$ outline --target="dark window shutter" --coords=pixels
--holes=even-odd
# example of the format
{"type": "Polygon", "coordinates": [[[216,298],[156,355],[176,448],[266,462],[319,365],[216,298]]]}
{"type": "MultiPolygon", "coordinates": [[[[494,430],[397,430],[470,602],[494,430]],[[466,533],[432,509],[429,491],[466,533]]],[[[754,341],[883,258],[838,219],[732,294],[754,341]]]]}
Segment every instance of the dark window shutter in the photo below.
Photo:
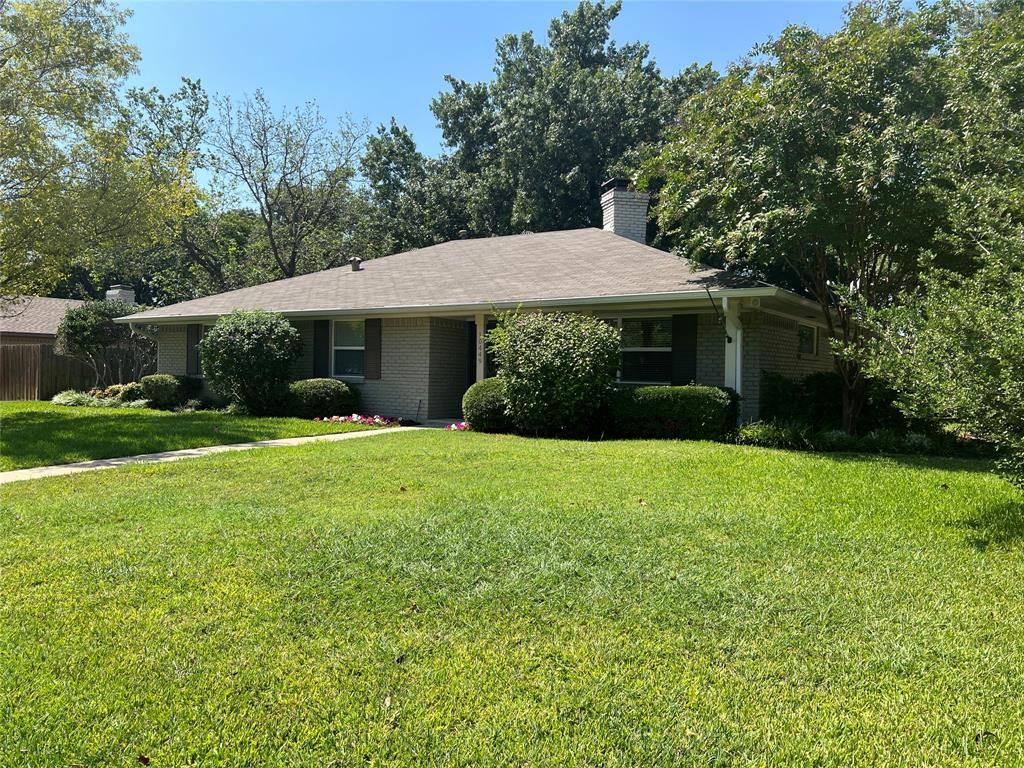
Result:
{"type": "Polygon", "coordinates": [[[697,340],[697,324],[698,316],[694,314],[672,316],[672,375],[671,380],[673,385],[685,385],[694,382],[696,378],[697,340]]]}
{"type": "Polygon", "coordinates": [[[368,380],[381,380],[381,353],[382,323],[381,319],[366,319],[364,329],[365,337],[365,349],[364,378],[368,380]]]}
{"type": "Polygon", "coordinates": [[[188,324],[186,327],[186,374],[192,376],[199,375],[200,371],[200,364],[198,344],[202,336],[202,325],[198,324],[188,324]]]}
{"type": "Polygon", "coordinates": [[[330,320],[315,320],[313,326],[313,376],[322,378],[330,376],[330,320]]]}

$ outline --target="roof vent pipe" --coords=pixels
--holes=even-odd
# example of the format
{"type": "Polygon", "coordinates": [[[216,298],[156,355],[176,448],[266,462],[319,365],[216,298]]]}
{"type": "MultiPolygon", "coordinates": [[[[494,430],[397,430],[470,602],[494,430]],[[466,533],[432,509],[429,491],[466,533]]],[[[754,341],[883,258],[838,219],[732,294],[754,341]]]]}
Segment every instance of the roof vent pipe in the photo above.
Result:
{"type": "Polygon", "coordinates": [[[464,229],[460,229],[462,230],[459,230],[458,235],[459,239],[463,239],[464,240],[469,238],[469,234],[468,230],[464,229]]]}
{"type": "Polygon", "coordinates": [[[357,256],[354,256],[349,259],[350,266],[351,264],[352,271],[360,271],[362,259],[357,256]]]}

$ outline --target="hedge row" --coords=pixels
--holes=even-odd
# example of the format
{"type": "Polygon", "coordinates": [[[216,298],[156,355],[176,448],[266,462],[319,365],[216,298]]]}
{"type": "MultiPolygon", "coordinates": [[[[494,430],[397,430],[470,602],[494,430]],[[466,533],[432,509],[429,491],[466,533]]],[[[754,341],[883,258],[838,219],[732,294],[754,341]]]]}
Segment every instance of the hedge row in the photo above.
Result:
{"type": "MultiPolygon", "coordinates": [[[[328,378],[316,378],[291,382],[287,387],[287,395],[284,402],[265,412],[273,414],[307,418],[347,415],[358,410],[358,393],[341,381],[328,378]]],[[[197,377],[154,374],[142,378],[138,384],[118,385],[118,389],[129,391],[148,401],[151,407],[166,410],[202,405],[211,406],[220,404],[203,391],[203,380],[197,377]]]]}
{"type": "Polygon", "coordinates": [[[690,385],[686,386],[647,386],[613,391],[609,409],[610,415],[609,431],[612,436],[626,438],[663,438],[709,440],[723,440],[736,430],[739,398],[732,389],[707,386],[690,385]]]}
{"type": "MultiPolygon", "coordinates": [[[[739,398],[731,389],[690,385],[686,386],[650,386],[612,390],[592,431],[609,437],[626,438],[659,438],[723,440],[735,431],[739,398]]],[[[463,401],[463,415],[473,430],[483,432],[529,432],[530,428],[518,429],[508,411],[503,378],[491,378],[476,383],[466,391],[463,401]]]]}

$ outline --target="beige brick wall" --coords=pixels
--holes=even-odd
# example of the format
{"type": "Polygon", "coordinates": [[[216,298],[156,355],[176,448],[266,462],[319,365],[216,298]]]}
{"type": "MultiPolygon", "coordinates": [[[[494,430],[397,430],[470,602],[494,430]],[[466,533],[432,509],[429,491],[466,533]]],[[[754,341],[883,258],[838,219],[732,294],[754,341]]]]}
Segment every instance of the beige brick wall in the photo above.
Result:
{"type": "Polygon", "coordinates": [[[833,369],[832,357],[824,330],[819,329],[817,355],[803,355],[798,352],[798,320],[757,311],[740,314],[744,329],[743,398],[741,417],[745,421],[756,420],[760,415],[760,385],[762,371],[768,371],[797,379],[819,371],[829,371],[833,369]]]}
{"type": "Polygon", "coordinates": [[[170,326],[160,326],[157,333],[158,346],[157,365],[157,372],[176,375],[186,375],[186,325],[172,325],[170,326]]]}
{"type": "Polygon", "coordinates": [[[430,318],[386,318],[382,320],[381,347],[381,379],[368,381],[354,385],[360,391],[363,411],[374,414],[414,419],[420,421],[428,419],[428,375],[430,339],[430,318]]]}
{"type": "MultiPolygon", "coordinates": [[[[362,411],[418,420],[456,418],[461,414],[461,399],[467,385],[467,323],[439,318],[386,318],[382,320],[381,379],[354,384],[362,395],[362,411]]],[[[740,315],[744,330],[743,391],[742,418],[749,421],[758,418],[761,371],[766,370],[794,378],[832,369],[831,354],[823,331],[819,331],[818,354],[811,357],[798,352],[797,320],[749,310],[740,315]]],[[[725,331],[713,313],[698,314],[697,353],[697,383],[718,386],[724,383],[725,357],[725,331]]],[[[184,325],[162,326],[159,331],[158,372],[181,375],[186,371],[186,329],[184,325]]],[[[313,374],[313,321],[295,320],[303,340],[304,354],[292,369],[295,378],[310,378],[313,374]]]]}
{"type": "Polygon", "coordinates": [[[468,347],[467,336],[469,323],[460,321],[434,318],[430,324],[430,359],[428,397],[428,419],[456,419],[461,417],[461,399],[468,385],[468,347]]]}
{"type": "Polygon", "coordinates": [[[725,370],[725,329],[719,321],[717,315],[706,313],[698,315],[697,344],[697,364],[696,383],[711,386],[722,386],[724,382],[725,370]]]}

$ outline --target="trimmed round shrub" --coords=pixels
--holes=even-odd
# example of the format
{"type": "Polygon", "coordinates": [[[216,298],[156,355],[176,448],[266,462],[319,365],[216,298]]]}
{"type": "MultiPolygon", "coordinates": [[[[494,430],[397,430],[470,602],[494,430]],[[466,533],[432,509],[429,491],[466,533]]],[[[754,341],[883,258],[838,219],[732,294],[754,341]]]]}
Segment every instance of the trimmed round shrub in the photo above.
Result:
{"type": "Polygon", "coordinates": [[[125,384],[116,384],[107,388],[104,395],[106,397],[112,397],[122,402],[132,402],[146,398],[141,382],[130,382],[125,384]]]}
{"type": "Polygon", "coordinates": [[[502,379],[495,377],[482,380],[471,385],[464,394],[462,402],[463,418],[474,431],[494,433],[510,432],[511,426],[506,411],[507,404],[504,392],[504,383],[502,379]]]}
{"type": "Polygon", "coordinates": [[[592,432],[611,391],[619,360],[620,334],[618,329],[594,317],[570,313],[505,314],[487,337],[498,366],[498,376],[504,383],[508,417],[514,429],[525,434],[540,435],[583,435],[592,432]]]}
{"type": "Polygon", "coordinates": [[[144,398],[150,401],[152,407],[159,409],[171,409],[179,405],[182,401],[180,385],[177,377],[169,374],[154,374],[142,377],[140,381],[144,398]]]}
{"type": "Polygon", "coordinates": [[[303,418],[328,417],[338,415],[346,415],[356,412],[358,405],[357,393],[348,387],[344,382],[329,378],[314,378],[294,382],[289,385],[289,415],[303,418]]]}
{"type": "Polygon", "coordinates": [[[262,415],[282,412],[286,406],[288,394],[287,385],[293,363],[302,355],[302,344],[299,332],[278,314],[260,310],[237,310],[229,315],[221,317],[205,334],[199,346],[202,369],[213,389],[233,404],[241,406],[251,414],[262,415]]]}
{"type": "Polygon", "coordinates": [[[686,386],[649,386],[616,390],[612,397],[610,411],[610,431],[615,437],[638,438],[659,438],[723,440],[736,430],[739,396],[731,389],[707,386],[690,385],[686,386]]]}

